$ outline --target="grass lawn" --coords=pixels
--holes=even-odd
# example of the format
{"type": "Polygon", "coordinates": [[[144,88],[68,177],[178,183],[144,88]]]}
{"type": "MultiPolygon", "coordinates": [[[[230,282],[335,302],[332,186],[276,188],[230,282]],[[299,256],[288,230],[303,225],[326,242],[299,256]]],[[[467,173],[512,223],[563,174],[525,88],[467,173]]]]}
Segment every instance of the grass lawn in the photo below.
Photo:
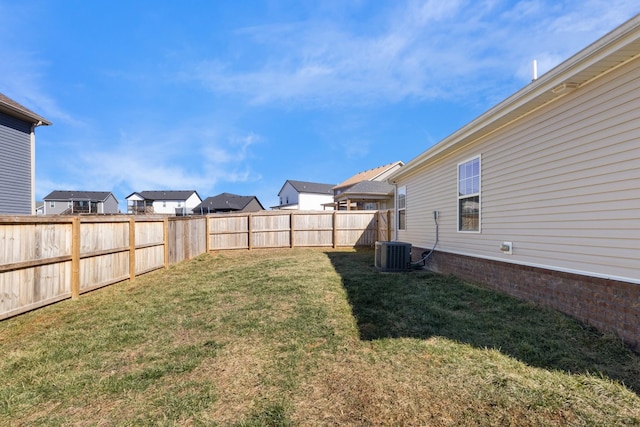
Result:
{"type": "Polygon", "coordinates": [[[89,425],[110,426],[145,425],[242,426],[346,426],[558,425],[593,426],[640,425],[640,358],[618,340],[554,312],[455,279],[421,271],[383,274],[375,272],[373,251],[296,249],[244,251],[210,254],[112,286],[11,319],[0,323],[0,425],[23,426],[89,425]]]}

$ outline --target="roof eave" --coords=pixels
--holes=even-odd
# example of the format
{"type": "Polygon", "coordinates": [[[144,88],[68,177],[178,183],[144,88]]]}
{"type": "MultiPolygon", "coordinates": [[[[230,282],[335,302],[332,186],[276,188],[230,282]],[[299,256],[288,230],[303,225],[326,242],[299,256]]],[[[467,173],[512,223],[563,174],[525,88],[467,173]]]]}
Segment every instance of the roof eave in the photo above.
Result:
{"type": "Polygon", "coordinates": [[[45,125],[47,126],[53,123],[43,117],[31,112],[25,111],[10,104],[2,102],[0,102],[0,111],[12,116],[16,117],[29,123],[31,123],[37,126],[45,125]]]}

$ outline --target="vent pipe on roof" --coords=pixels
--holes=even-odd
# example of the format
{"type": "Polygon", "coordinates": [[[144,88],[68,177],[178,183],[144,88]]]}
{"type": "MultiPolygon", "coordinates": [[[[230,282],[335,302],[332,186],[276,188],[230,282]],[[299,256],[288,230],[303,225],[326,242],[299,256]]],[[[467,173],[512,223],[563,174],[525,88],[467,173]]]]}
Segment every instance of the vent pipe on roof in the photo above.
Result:
{"type": "Polygon", "coordinates": [[[533,60],[532,65],[532,81],[533,81],[537,80],[538,76],[537,69],[537,61],[535,60],[533,60]]]}

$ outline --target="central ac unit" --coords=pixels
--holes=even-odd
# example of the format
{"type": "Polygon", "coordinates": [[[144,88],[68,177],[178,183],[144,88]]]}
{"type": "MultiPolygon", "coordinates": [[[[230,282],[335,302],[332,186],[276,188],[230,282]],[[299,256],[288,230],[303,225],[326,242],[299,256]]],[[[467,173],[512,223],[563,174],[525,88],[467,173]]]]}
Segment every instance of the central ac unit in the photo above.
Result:
{"type": "Polygon", "coordinates": [[[375,243],[375,266],[378,271],[385,272],[394,272],[407,271],[410,269],[411,257],[411,244],[409,243],[393,241],[379,241],[375,243]]]}

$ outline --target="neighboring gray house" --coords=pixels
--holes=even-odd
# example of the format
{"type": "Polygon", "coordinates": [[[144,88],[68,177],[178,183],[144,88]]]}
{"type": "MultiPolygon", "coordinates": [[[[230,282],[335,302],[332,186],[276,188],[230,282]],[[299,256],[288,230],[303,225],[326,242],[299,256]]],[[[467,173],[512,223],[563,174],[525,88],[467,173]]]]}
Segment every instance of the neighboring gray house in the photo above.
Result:
{"type": "Polygon", "coordinates": [[[127,203],[127,210],[129,214],[155,214],[186,215],[191,214],[193,208],[202,202],[202,200],[196,190],[175,191],[169,190],[164,191],[149,191],[135,192],[126,197],[127,203]]]}
{"type": "Polygon", "coordinates": [[[204,201],[193,209],[194,214],[224,213],[235,212],[253,212],[265,210],[263,206],[255,196],[244,196],[228,193],[222,193],[218,195],[206,198],[204,201]]]}
{"type": "Polygon", "coordinates": [[[68,214],[115,214],[119,213],[118,202],[112,192],[92,191],[53,191],[43,199],[44,201],[43,213],[48,215],[55,214],[67,215],[68,214]]]}
{"type": "Polygon", "coordinates": [[[568,59],[415,158],[388,178],[397,188],[396,240],[413,244],[415,254],[436,248],[427,262],[427,268],[446,274],[452,273],[469,280],[483,283],[521,298],[555,308],[601,329],[615,332],[640,351],[640,19],[638,15],[568,59]]]}
{"type": "Polygon", "coordinates": [[[278,194],[280,205],[272,207],[272,209],[283,210],[333,210],[333,190],[334,184],[326,184],[291,180],[287,180],[278,194]]]}
{"type": "Polygon", "coordinates": [[[34,215],[36,210],[35,199],[35,127],[45,125],[51,125],[51,122],[36,114],[11,99],[0,93],[0,214],[19,214],[34,215]]]}

